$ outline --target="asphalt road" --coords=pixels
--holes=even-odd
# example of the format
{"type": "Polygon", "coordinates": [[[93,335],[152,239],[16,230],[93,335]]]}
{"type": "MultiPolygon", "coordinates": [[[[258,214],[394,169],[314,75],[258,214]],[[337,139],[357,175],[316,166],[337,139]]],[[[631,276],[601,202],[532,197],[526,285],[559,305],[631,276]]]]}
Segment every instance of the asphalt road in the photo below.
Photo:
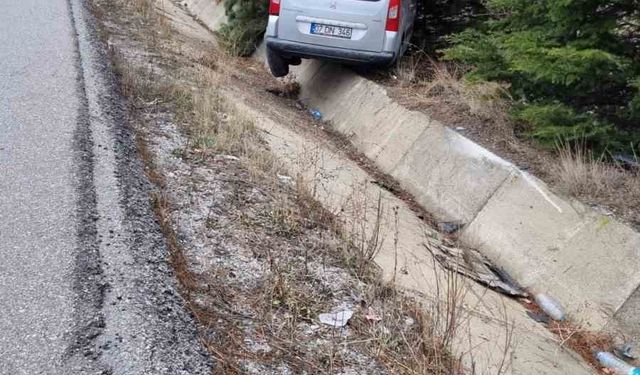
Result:
{"type": "Polygon", "coordinates": [[[193,374],[210,373],[212,364],[197,339],[195,324],[177,292],[177,284],[167,263],[167,249],[149,203],[150,186],[144,175],[106,59],[105,48],[96,36],[91,15],[83,0],[0,0],[0,374],[193,374]]]}

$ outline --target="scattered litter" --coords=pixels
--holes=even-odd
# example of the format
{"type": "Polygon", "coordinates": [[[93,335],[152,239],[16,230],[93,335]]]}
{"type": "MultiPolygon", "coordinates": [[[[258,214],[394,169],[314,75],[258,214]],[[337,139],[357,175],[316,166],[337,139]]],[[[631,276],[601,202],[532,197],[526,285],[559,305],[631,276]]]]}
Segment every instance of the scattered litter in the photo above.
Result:
{"type": "Polygon", "coordinates": [[[334,313],[327,313],[319,314],[319,319],[321,323],[334,327],[343,327],[346,325],[353,315],[353,310],[344,310],[334,313]]]}
{"type": "Polygon", "coordinates": [[[463,131],[467,129],[464,127],[456,127],[457,132],[458,131],[463,131]]]}
{"type": "Polygon", "coordinates": [[[321,112],[320,111],[316,109],[312,109],[311,111],[310,109],[310,113],[315,120],[321,120],[323,116],[321,112]]]}
{"type": "Polygon", "coordinates": [[[277,176],[280,181],[280,182],[290,184],[292,183],[293,179],[292,177],[283,175],[277,175],[277,176]]]}
{"type": "Polygon", "coordinates": [[[608,368],[614,370],[617,374],[632,375],[640,375],[640,368],[631,366],[624,361],[615,356],[613,353],[607,352],[600,352],[596,354],[596,358],[603,367],[608,368]]]}
{"type": "Polygon", "coordinates": [[[527,297],[528,293],[511,277],[503,270],[493,265],[489,260],[476,250],[470,249],[463,249],[445,245],[436,239],[428,239],[428,243],[422,243],[425,247],[443,267],[468,277],[480,283],[507,295],[517,297],[527,297]]]}
{"type": "Polygon", "coordinates": [[[304,334],[307,335],[311,335],[315,334],[320,327],[319,325],[313,324],[311,325],[305,326],[304,330],[304,334]]]}
{"type": "Polygon", "coordinates": [[[245,338],[244,340],[245,346],[247,349],[253,353],[268,353],[272,351],[272,349],[268,343],[264,342],[257,341],[250,338],[245,338]]]}
{"type": "Polygon", "coordinates": [[[215,160],[223,160],[236,161],[241,160],[237,157],[232,155],[216,155],[214,159],[215,160]]]}
{"type": "Polygon", "coordinates": [[[414,321],[416,320],[411,317],[406,317],[404,321],[404,323],[406,327],[410,327],[414,325],[416,322],[414,321]]]}
{"type": "Polygon", "coordinates": [[[565,319],[565,314],[561,306],[558,301],[551,297],[547,295],[542,293],[535,294],[535,300],[539,307],[551,318],[557,321],[561,321],[565,319]]]}
{"type": "Polygon", "coordinates": [[[615,349],[615,354],[620,355],[618,356],[632,360],[634,360],[640,358],[640,357],[637,350],[636,345],[635,345],[631,343],[625,343],[620,347],[615,349]]]}
{"type": "Polygon", "coordinates": [[[527,311],[527,315],[532,319],[537,322],[547,324],[549,323],[550,319],[546,314],[533,312],[534,311],[527,311]]]}
{"type": "Polygon", "coordinates": [[[449,234],[452,234],[459,231],[464,225],[464,224],[456,222],[442,222],[437,225],[439,231],[449,234]]]}
{"type": "Polygon", "coordinates": [[[365,315],[365,319],[372,322],[377,322],[382,320],[382,319],[378,314],[374,312],[372,308],[369,308],[367,314],[365,315]]]}
{"type": "Polygon", "coordinates": [[[633,156],[618,154],[614,155],[613,154],[613,159],[617,162],[623,167],[627,169],[640,169],[640,160],[637,159],[637,157],[633,156]]]}

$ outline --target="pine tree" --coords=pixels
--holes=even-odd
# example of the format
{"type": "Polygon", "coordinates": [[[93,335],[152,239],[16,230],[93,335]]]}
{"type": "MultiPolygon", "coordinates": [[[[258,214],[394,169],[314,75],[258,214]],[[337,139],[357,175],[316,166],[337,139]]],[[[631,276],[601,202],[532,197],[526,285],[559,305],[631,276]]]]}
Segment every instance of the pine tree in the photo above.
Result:
{"type": "Polygon", "coordinates": [[[640,0],[487,0],[486,6],[492,16],[474,28],[470,28],[451,37],[452,46],[444,51],[445,58],[462,62],[472,67],[469,78],[509,82],[514,97],[518,98],[520,103],[514,111],[514,118],[528,126],[528,134],[550,145],[560,138],[564,140],[585,140],[597,148],[610,150],[628,148],[631,142],[640,142],[640,0]]]}
{"type": "Polygon", "coordinates": [[[268,6],[268,0],[223,0],[227,17],[227,21],[218,32],[220,42],[224,48],[234,55],[239,56],[248,56],[255,50],[263,35],[267,24],[268,6]]]}

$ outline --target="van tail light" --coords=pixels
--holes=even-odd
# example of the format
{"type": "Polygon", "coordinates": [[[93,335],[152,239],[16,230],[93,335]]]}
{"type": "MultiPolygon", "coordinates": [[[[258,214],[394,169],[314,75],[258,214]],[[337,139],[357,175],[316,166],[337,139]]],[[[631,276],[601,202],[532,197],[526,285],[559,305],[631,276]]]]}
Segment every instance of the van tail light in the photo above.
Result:
{"type": "Polygon", "coordinates": [[[399,31],[399,27],[401,14],[401,0],[389,0],[389,6],[386,25],[386,30],[395,32],[399,31]]]}
{"type": "Polygon", "coordinates": [[[269,15],[279,15],[280,11],[280,6],[281,0],[270,0],[269,7],[269,15]]]}

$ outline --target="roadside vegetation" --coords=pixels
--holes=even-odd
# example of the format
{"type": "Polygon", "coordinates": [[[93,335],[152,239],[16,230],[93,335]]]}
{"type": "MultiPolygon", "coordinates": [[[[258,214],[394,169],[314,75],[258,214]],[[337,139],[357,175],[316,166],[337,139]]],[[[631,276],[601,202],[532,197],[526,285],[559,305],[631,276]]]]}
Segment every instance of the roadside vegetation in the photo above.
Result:
{"type": "Polygon", "coordinates": [[[443,51],[444,59],[461,63],[470,68],[465,77],[472,81],[480,80],[504,83],[514,100],[511,114],[514,121],[522,127],[521,134],[532,137],[544,145],[555,146],[558,140],[565,142],[580,142],[599,153],[604,151],[633,153],[640,141],[640,9],[640,4],[635,0],[611,1],[561,1],[488,0],[485,5],[486,16],[472,27],[450,36],[451,45],[443,51]]]}
{"type": "Polygon", "coordinates": [[[261,41],[267,24],[268,10],[269,1],[257,0],[222,0],[224,5],[228,20],[217,32],[219,41],[222,47],[234,56],[250,56],[255,50],[261,41]]]}
{"type": "Polygon", "coordinates": [[[415,40],[416,50],[401,62],[395,72],[398,95],[407,106],[428,111],[435,117],[495,152],[550,183],[556,188],[585,202],[608,210],[638,226],[640,222],[640,172],[638,168],[640,145],[639,109],[640,91],[637,82],[640,70],[640,23],[638,2],[633,0],[613,1],[547,1],[493,0],[482,2],[471,0],[425,1],[415,40]]]}

